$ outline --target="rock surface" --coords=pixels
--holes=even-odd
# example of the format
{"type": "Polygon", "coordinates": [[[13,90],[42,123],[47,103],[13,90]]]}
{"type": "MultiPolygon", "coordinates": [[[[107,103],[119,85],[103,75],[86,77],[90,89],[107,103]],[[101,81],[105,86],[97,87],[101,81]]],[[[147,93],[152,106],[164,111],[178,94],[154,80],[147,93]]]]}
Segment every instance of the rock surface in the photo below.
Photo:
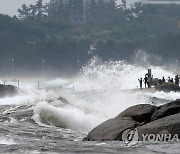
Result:
{"type": "Polygon", "coordinates": [[[175,134],[179,134],[180,136],[180,100],[177,100],[158,107],[152,105],[144,104],[133,106],[127,109],[118,115],[114,118],[108,120],[99,125],[91,131],[90,132],[84,140],[94,141],[115,140],[122,140],[122,135],[124,131],[128,129],[132,129],[136,128],[138,130],[139,140],[142,140],[142,134],[162,134],[162,133],[174,135],[175,134]]]}
{"type": "Polygon", "coordinates": [[[170,115],[176,114],[180,112],[180,100],[178,99],[175,101],[173,101],[171,102],[157,107],[151,118],[151,122],[152,121],[165,117],[166,117],[170,115]]]}
{"type": "Polygon", "coordinates": [[[159,91],[169,92],[172,91],[176,92],[180,92],[180,87],[176,84],[171,82],[167,82],[162,84],[158,86],[157,86],[156,90],[159,91]]]}
{"type": "Polygon", "coordinates": [[[171,134],[173,137],[175,134],[179,134],[177,135],[180,136],[180,113],[176,114],[168,116],[165,117],[151,122],[141,126],[137,128],[139,136],[139,140],[142,140],[142,134],[171,134]]]}
{"type": "Polygon", "coordinates": [[[118,118],[110,119],[101,124],[91,131],[88,135],[84,140],[95,141],[101,141],[118,140],[120,138],[121,141],[121,135],[123,131],[129,128],[131,128],[136,127],[138,123],[131,118],[121,117],[123,118],[118,118]]]}
{"type": "Polygon", "coordinates": [[[17,88],[15,86],[9,85],[4,85],[0,84],[0,97],[11,96],[15,95],[16,93],[17,95],[17,88]]]}
{"type": "Polygon", "coordinates": [[[148,104],[139,104],[141,105],[136,105],[128,108],[115,117],[116,118],[127,117],[129,117],[134,118],[132,119],[140,123],[145,122],[149,122],[151,119],[152,114],[153,114],[156,109],[156,107],[152,105],[148,104]]]}

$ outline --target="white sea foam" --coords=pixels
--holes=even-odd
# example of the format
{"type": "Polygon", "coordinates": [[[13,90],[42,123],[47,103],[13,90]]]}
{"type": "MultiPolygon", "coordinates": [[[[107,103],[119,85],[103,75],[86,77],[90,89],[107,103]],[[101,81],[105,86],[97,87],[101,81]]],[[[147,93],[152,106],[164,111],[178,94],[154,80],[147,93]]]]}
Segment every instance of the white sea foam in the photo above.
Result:
{"type": "Polygon", "coordinates": [[[63,79],[56,78],[58,79],[49,80],[41,83],[40,86],[41,89],[47,89],[62,88],[63,87],[64,88],[68,88],[71,83],[70,82],[70,81],[63,79]]]}
{"type": "Polygon", "coordinates": [[[145,65],[147,67],[143,67],[139,65],[132,65],[127,63],[123,61],[119,61],[115,62],[109,61],[104,63],[99,61],[99,59],[95,58],[90,61],[88,65],[82,69],[80,74],[75,78],[70,81],[66,80],[58,79],[40,82],[40,90],[32,83],[22,84],[22,89],[27,92],[12,98],[8,98],[0,99],[0,104],[21,104],[29,102],[29,103],[33,104],[34,115],[33,117],[34,121],[39,124],[44,126],[51,125],[73,129],[89,130],[104,121],[115,116],[128,107],[138,104],[145,103],[150,103],[150,97],[154,97],[163,99],[172,100],[179,98],[180,93],[171,92],[171,93],[158,92],[154,93],[140,93],[142,92],[129,93],[126,89],[132,89],[136,88],[139,84],[137,79],[144,76],[148,68],[152,68],[152,73],[155,77],[162,78],[163,76],[168,79],[168,76],[174,77],[173,73],[168,71],[164,68],[155,66],[145,65]],[[57,98],[61,97],[65,98],[65,102],[57,98]],[[45,100],[49,100],[49,103],[45,102],[45,100]]]}
{"type": "Polygon", "coordinates": [[[160,98],[158,99],[172,100],[180,99],[180,93],[178,92],[171,92],[167,93],[162,91],[161,92],[151,93],[147,93],[146,96],[160,98]]]}
{"type": "Polygon", "coordinates": [[[97,117],[92,114],[85,114],[84,111],[81,110],[77,108],[71,107],[66,107],[62,108],[60,107],[56,107],[45,102],[40,102],[42,103],[38,103],[34,108],[34,114],[33,118],[38,124],[42,125],[47,124],[48,125],[52,125],[65,128],[75,129],[88,130],[92,124],[94,125],[98,124],[98,120],[97,117]],[[95,123],[96,121],[97,123],[95,123]],[[43,124],[42,123],[43,121],[43,124]]]}
{"type": "MultiPolygon", "coordinates": [[[[150,97],[155,97],[164,99],[173,100],[179,97],[179,93],[172,92],[168,94],[161,92],[151,93],[146,95],[139,92],[135,93],[131,93],[131,94],[126,91],[122,91],[122,89],[132,89],[137,88],[138,84],[139,84],[137,79],[144,76],[148,68],[152,68],[152,73],[154,77],[161,78],[164,76],[167,80],[168,76],[174,77],[173,73],[166,70],[162,67],[154,66],[149,66],[146,68],[139,66],[127,64],[126,62],[122,61],[114,62],[110,61],[105,63],[99,62],[98,58],[94,58],[87,66],[82,69],[81,73],[74,81],[74,89],[75,87],[74,93],[62,93],[63,95],[70,103],[69,105],[73,105],[74,107],[82,110],[83,111],[88,111],[88,114],[93,114],[96,118],[93,117],[94,124],[96,124],[105,119],[111,118],[115,116],[128,107],[134,105],[144,103],[150,103],[150,97]]],[[[86,116],[87,112],[83,112],[84,116],[86,116]]],[[[91,129],[94,125],[89,125],[91,129]]],[[[80,125],[77,127],[80,129],[80,125]]]]}
{"type": "Polygon", "coordinates": [[[0,137],[0,144],[9,145],[15,144],[14,140],[9,137],[1,136],[0,137]]]}
{"type": "Polygon", "coordinates": [[[145,67],[129,64],[123,61],[118,61],[114,62],[110,61],[103,63],[99,62],[99,61],[96,57],[91,60],[87,66],[83,68],[81,74],[78,76],[77,81],[79,82],[75,82],[75,88],[79,89],[80,90],[85,90],[89,89],[93,86],[94,89],[106,89],[106,90],[110,89],[110,90],[115,88],[124,89],[133,89],[139,87],[138,78],[142,77],[142,79],[147,72],[147,69],[150,68],[152,69],[152,74],[157,78],[161,78],[164,76],[167,80],[168,76],[174,77],[174,74],[166,70],[161,67],[153,66],[149,66],[145,67]]]}

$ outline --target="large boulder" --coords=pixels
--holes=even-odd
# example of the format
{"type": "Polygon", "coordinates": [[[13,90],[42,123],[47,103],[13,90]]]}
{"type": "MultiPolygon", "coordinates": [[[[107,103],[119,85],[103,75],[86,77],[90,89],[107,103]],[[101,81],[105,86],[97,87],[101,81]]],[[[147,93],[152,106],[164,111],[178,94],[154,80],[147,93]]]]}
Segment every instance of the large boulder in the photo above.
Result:
{"type": "Polygon", "coordinates": [[[129,128],[133,128],[137,126],[139,124],[131,118],[130,117],[128,118],[124,117],[122,118],[116,118],[110,119],[101,124],[92,130],[84,140],[93,141],[105,141],[118,140],[122,140],[122,132],[129,128]]]}
{"type": "Polygon", "coordinates": [[[4,85],[0,84],[0,97],[11,96],[15,95],[15,93],[16,95],[18,91],[16,87],[11,85],[4,85]]]}
{"type": "Polygon", "coordinates": [[[156,120],[141,126],[137,127],[139,138],[139,140],[144,140],[142,134],[146,135],[149,134],[149,135],[152,134],[170,134],[171,136],[172,137],[177,134],[178,134],[179,137],[180,135],[180,113],[176,114],[164,117],[165,118],[158,119],[156,120]]]}
{"type": "Polygon", "coordinates": [[[123,132],[128,129],[134,129],[136,128],[138,130],[139,140],[142,140],[142,134],[172,134],[170,135],[179,134],[180,136],[180,100],[176,100],[158,107],[152,105],[144,104],[133,106],[127,109],[118,115],[114,118],[106,121],[101,124],[95,128],[91,131],[90,132],[84,140],[94,141],[113,140],[122,140],[123,132]]]}
{"type": "Polygon", "coordinates": [[[126,117],[130,117],[134,119],[132,120],[138,121],[136,122],[143,123],[141,122],[145,123],[149,122],[151,119],[152,114],[153,114],[156,109],[156,106],[148,104],[139,104],[141,105],[136,105],[128,108],[115,117],[116,118],[126,117]]]}
{"type": "Polygon", "coordinates": [[[152,115],[154,112],[156,108],[155,106],[146,104],[141,104],[139,105],[133,106],[127,109],[121,113],[116,117],[112,119],[110,119],[101,124],[92,130],[84,140],[94,141],[115,140],[122,140],[122,134],[125,130],[130,128],[134,128],[141,124],[146,123],[150,120],[152,115]]]}
{"type": "Polygon", "coordinates": [[[176,84],[171,82],[167,82],[162,84],[158,86],[157,86],[156,90],[159,91],[169,92],[173,91],[176,92],[180,92],[180,87],[176,84]]]}
{"type": "Polygon", "coordinates": [[[165,117],[169,116],[170,115],[176,114],[180,112],[180,101],[179,99],[175,101],[173,101],[171,102],[157,107],[155,111],[152,115],[151,120],[152,121],[165,117]]]}

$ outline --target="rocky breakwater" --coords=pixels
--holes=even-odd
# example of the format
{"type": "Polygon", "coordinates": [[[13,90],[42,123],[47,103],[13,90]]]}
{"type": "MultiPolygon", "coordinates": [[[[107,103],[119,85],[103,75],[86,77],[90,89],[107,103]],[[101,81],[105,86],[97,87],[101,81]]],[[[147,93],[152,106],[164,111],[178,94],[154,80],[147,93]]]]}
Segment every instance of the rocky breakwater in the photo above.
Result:
{"type": "Polygon", "coordinates": [[[4,85],[0,84],[0,97],[11,96],[13,96],[18,93],[18,89],[14,86],[10,85],[4,85]]]}
{"type": "Polygon", "coordinates": [[[168,134],[172,136],[177,134],[180,138],[180,100],[176,100],[161,106],[155,107],[157,106],[146,104],[142,104],[133,106],[128,108],[114,118],[108,120],[99,125],[91,131],[90,132],[84,140],[93,141],[105,141],[120,140],[120,141],[124,140],[123,138],[123,134],[126,130],[130,129],[128,130],[136,129],[138,133],[138,140],[142,140],[143,142],[144,136],[142,135],[155,134],[168,134]]]}
{"type": "Polygon", "coordinates": [[[173,91],[176,92],[180,92],[180,88],[179,85],[176,84],[171,82],[168,82],[164,83],[160,85],[157,86],[156,90],[159,91],[169,92],[173,91]]]}

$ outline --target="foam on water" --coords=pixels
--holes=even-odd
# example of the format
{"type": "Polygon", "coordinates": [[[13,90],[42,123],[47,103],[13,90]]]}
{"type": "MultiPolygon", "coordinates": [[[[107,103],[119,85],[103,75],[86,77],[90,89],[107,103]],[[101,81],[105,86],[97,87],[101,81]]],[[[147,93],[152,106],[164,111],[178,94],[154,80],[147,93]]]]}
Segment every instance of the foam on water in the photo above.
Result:
{"type": "MultiPolygon", "coordinates": [[[[46,99],[52,99],[55,97],[54,88],[56,88],[60,86],[60,85],[64,85],[65,86],[68,81],[60,79],[54,79],[56,80],[45,81],[41,81],[40,84],[39,90],[37,82],[33,82],[25,81],[20,82],[20,87],[19,94],[15,96],[11,97],[0,98],[0,105],[20,105],[29,103],[33,104],[34,103],[39,102],[46,99]],[[54,94],[53,97],[53,98],[51,98],[52,94],[54,94]],[[48,93],[47,91],[48,89],[48,93]]],[[[15,82],[8,82],[8,84],[16,86],[17,83],[15,82]]],[[[57,98],[59,95],[60,94],[56,93],[57,95],[56,94],[57,98]]]]}
{"type": "Polygon", "coordinates": [[[163,99],[172,100],[179,98],[180,94],[173,92],[167,94],[163,92],[149,93],[144,94],[140,92],[130,93],[123,89],[132,89],[137,88],[138,84],[139,84],[137,79],[144,76],[147,72],[147,68],[151,68],[153,73],[154,77],[162,78],[163,76],[168,79],[168,76],[174,77],[173,73],[166,70],[163,67],[151,66],[144,68],[141,66],[132,65],[122,61],[113,62],[111,61],[103,63],[98,60],[99,59],[93,58],[87,66],[82,69],[80,74],[73,81],[66,82],[60,85],[59,80],[54,80],[47,83],[53,83],[53,87],[56,85],[61,86],[61,91],[54,90],[46,92],[46,97],[51,99],[56,98],[59,96],[63,96],[69,102],[62,105],[62,102],[55,100],[49,103],[42,102],[37,104],[34,108],[34,120],[38,123],[45,123],[49,125],[53,125],[72,129],[89,130],[104,121],[115,116],[128,107],[138,104],[147,103],[151,103],[150,98],[155,97],[163,99]],[[66,90],[66,85],[70,85],[74,85],[74,90],[66,90]]]}
{"type": "Polygon", "coordinates": [[[0,144],[9,145],[15,144],[14,140],[9,137],[1,136],[0,137],[0,144]]]}
{"type": "Polygon", "coordinates": [[[154,97],[163,99],[172,100],[179,98],[180,94],[173,92],[167,94],[163,92],[149,93],[143,94],[145,93],[137,92],[131,93],[126,90],[129,89],[135,89],[139,85],[138,78],[143,77],[147,73],[147,69],[150,68],[152,69],[152,73],[154,77],[162,78],[164,76],[167,80],[168,76],[174,77],[173,73],[168,71],[164,68],[155,66],[143,65],[147,67],[143,67],[139,65],[130,64],[124,61],[118,61],[114,62],[110,61],[102,63],[98,58],[93,58],[87,66],[83,67],[80,74],[75,78],[70,81],[68,80],[57,79],[41,82],[40,86],[40,90],[28,83],[29,86],[24,85],[24,88],[27,93],[13,98],[7,98],[0,100],[0,104],[21,104],[26,103],[28,99],[33,105],[34,116],[33,117],[34,121],[39,124],[45,126],[55,126],[73,129],[88,130],[88,131],[102,122],[117,115],[125,109],[133,105],[145,103],[151,103],[150,98],[154,97]],[[61,95],[65,100],[58,99],[61,95]],[[49,103],[45,102],[45,100],[49,100],[49,103]]]}
{"type": "Polygon", "coordinates": [[[161,92],[151,93],[147,93],[146,96],[160,98],[158,99],[172,100],[180,99],[180,93],[178,92],[172,92],[166,93],[162,91],[161,92]]]}
{"type": "Polygon", "coordinates": [[[98,117],[91,114],[85,114],[83,110],[77,108],[69,107],[60,108],[62,107],[56,107],[45,102],[41,102],[36,105],[34,109],[34,114],[33,119],[39,124],[44,126],[44,124],[56,126],[60,127],[65,128],[75,129],[88,130],[92,123],[96,125],[97,124],[98,124],[97,119],[96,118],[98,117]],[[93,122],[97,122],[97,123],[95,123],[93,122]],[[42,123],[43,121],[43,125],[42,123]]]}
{"type": "Polygon", "coordinates": [[[66,86],[67,88],[70,83],[70,81],[63,79],[55,79],[53,80],[49,80],[45,82],[42,83],[41,88],[43,88],[50,89],[60,87],[58,88],[64,87],[65,88],[66,86]]]}

